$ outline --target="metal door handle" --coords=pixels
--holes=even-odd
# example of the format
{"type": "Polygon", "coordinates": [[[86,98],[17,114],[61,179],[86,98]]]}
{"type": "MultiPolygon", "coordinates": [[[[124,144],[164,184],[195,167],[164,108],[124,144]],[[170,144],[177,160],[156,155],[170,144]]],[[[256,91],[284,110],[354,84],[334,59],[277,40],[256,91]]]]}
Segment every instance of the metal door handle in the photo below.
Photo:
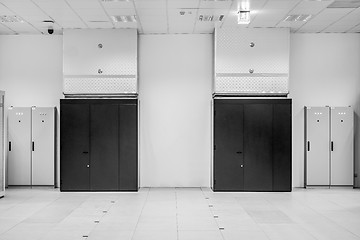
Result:
{"type": "Polygon", "coordinates": [[[334,145],[332,140],[331,143],[331,151],[334,151],[334,145]]]}
{"type": "Polygon", "coordinates": [[[239,151],[235,153],[239,154],[243,154],[242,153],[241,151],[239,151]]]}
{"type": "Polygon", "coordinates": [[[84,151],[83,154],[88,154],[89,152],[88,151],[84,151]]]}
{"type": "Polygon", "coordinates": [[[307,144],[307,150],[310,151],[310,141],[308,141],[307,144]]]}
{"type": "Polygon", "coordinates": [[[12,148],[11,144],[11,141],[9,141],[9,151],[11,151],[11,146],[12,148]]]}
{"type": "Polygon", "coordinates": [[[34,140],[32,143],[32,151],[34,151],[34,140]]]}

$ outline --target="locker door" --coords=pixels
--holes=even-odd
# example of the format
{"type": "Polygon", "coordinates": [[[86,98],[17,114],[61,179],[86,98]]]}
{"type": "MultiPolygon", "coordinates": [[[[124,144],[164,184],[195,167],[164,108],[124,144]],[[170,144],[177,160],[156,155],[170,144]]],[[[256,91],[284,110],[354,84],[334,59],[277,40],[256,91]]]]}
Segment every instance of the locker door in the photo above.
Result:
{"type": "Polygon", "coordinates": [[[60,157],[61,155],[60,164],[60,184],[61,190],[90,190],[89,179],[89,143],[89,104],[61,104],[60,121],[60,142],[61,150],[60,157]]]}
{"type": "Polygon", "coordinates": [[[244,161],[244,190],[249,191],[272,191],[273,186],[272,181],[273,181],[272,170],[273,166],[272,163],[273,159],[272,144],[273,139],[272,130],[273,104],[244,104],[244,154],[245,152],[244,161]]]}
{"type": "Polygon", "coordinates": [[[137,109],[137,105],[133,104],[131,105],[119,105],[119,151],[120,155],[119,172],[120,173],[119,180],[119,184],[120,190],[138,190],[138,132],[137,109]]]}
{"type": "Polygon", "coordinates": [[[330,165],[329,162],[330,137],[329,133],[330,129],[329,108],[327,107],[309,107],[305,108],[306,114],[306,180],[306,185],[330,185],[329,178],[330,165]]]}
{"type": "Polygon", "coordinates": [[[32,149],[32,185],[54,185],[54,177],[55,145],[55,108],[51,107],[32,107],[32,140],[33,144],[32,149]]]}
{"type": "Polygon", "coordinates": [[[118,127],[119,123],[118,114],[118,105],[108,104],[91,104],[90,125],[90,134],[91,132],[90,141],[90,186],[91,190],[118,190],[119,165],[118,161],[119,157],[118,141],[119,131],[118,127]]]}
{"type": "Polygon", "coordinates": [[[31,107],[17,107],[9,109],[8,114],[8,180],[8,185],[31,185],[31,107]]]}
{"type": "Polygon", "coordinates": [[[330,166],[331,172],[331,179],[330,181],[331,185],[353,185],[354,168],[353,147],[353,111],[351,107],[335,107],[331,109],[331,139],[332,143],[331,150],[331,162],[330,166]]]}
{"type": "Polygon", "coordinates": [[[244,170],[243,166],[244,162],[243,137],[244,125],[243,104],[218,104],[215,102],[214,133],[214,145],[217,147],[214,150],[214,190],[233,191],[240,191],[244,190],[244,170]]]}

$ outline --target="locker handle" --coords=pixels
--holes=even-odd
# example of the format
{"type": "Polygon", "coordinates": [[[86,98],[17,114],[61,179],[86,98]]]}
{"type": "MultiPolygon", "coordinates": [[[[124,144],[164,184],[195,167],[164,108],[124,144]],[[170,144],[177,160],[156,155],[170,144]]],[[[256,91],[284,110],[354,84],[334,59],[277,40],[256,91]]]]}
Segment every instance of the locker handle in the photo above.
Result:
{"type": "Polygon", "coordinates": [[[84,151],[83,154],[88,154],[90,152],[84,151]]]}
{"type": "Polygon", "coordinates": [[[331,143],[331,151],[334,151],[334,145],[332,140],[331,143]]]}
{"type": "Polygon", "coordinates": [[[12,147],[11,142],[10,140],[9,142],[9,150],[10,152],[12,148],[10,147],[12,147]]]}
{"type": "Polygon", "coordinates": [[[235,153],[239,154],[243,154],[242,153],[241,151],[239,151],[235,153]]]}
{"type": "Polygon", "coordinates": [[[34,151],[34,140],[32,143],[32,151],[34,151]]]}
{"type": "Polygon", "coordinates": [[[310,141],[308,141],[307,144],[307,150],[310,151],[310,141]]]}

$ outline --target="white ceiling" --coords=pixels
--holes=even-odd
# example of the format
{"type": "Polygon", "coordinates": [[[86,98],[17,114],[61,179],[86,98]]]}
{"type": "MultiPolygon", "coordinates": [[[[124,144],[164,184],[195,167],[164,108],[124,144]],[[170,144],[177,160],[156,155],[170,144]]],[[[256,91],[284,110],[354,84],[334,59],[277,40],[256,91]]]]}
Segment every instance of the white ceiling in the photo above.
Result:
{"type": "MultiPolygon", "coordinates": [[[[222,27],[233,26],[253,28],[279,28],[290,27],[292,32],[309,32],[313,33],[328,32],[345,33],[360,32],[360,8],[349,7],[333,8],[327,8],[335,0],[200,0],[90,0],[0,0],[0,15],[15,16],[21,17],[25,22],[8,23],[0,22],[0,34],[47,34],[47,30],[51,24],[44,24],[43,20],[51,20],[55,22],[52,26],[55,30],[55,34],[61,34],[63,29],[74,29],[78,28],[85,29],[108,28],[137,28],[140,34],[212,33],[215,27],[222,27]],[[237,25],[237,13],[244,2],[248,3],[251,13],[251,22],[247,25],[237,25]],[[290,14],[311,14],[312,18],[306,22],[284,22],[285,17],[290,14]],[[111,21],[111,15],[135,15],[138,22],[119,23],[111,21]],[[198,20],[200,15],[214,15],[214,19],[220,15],[224,15],[223,21],[202,22],[198,20]],[[179,14],[184,11],[184,15],[179,14]]],[[[360,0],[336,0],[345,3],[356,3],[360,0]]]]}

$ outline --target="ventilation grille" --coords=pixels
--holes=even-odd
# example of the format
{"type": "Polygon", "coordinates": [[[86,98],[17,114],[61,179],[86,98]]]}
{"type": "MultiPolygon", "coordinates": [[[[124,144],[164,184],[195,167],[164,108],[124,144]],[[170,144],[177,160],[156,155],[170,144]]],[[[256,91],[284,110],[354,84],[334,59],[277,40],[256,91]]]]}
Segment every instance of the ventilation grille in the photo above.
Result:
{"type": "Polygon", "coordinates": [[[313,15],[303,14],[299,14],[297,15],[289,15],[282,21],[287,22],[298,22],[302,21],[305,22],[309,20],[312,16],[313,15]]]}
{"type": "Polygon", "coordinates": [[[327,8],[356,8],[360,7],[360,0],[346,0],[338,1],[340,0],[336,1],[335,1],[328,6],[327,8]]]}
{"type": "Polygon", "coordinates": [[[10,16],[6,15],[1,15],[0,18],[0,22],[3,23],[15,23],[19,22],[21,23],[25,21],[20,17],[15,15],[10,16]]]}

